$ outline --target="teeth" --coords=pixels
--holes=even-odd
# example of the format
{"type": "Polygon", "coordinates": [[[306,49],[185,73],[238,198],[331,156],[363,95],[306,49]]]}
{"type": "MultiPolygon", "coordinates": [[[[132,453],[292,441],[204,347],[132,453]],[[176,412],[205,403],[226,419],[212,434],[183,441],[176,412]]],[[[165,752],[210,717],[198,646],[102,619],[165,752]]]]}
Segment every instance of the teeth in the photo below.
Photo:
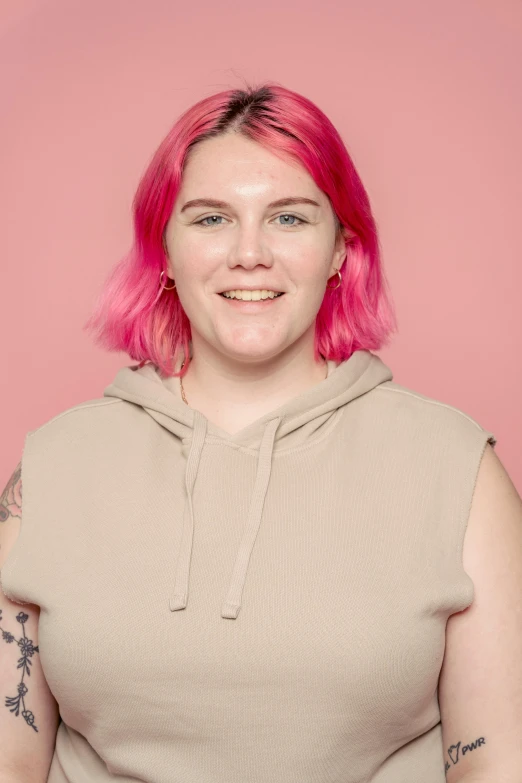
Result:
{"type": "Polygon", "coordinates": [[[281,293],[266,290],[266,289],[252,291],[246,290],[239,290],[224,291],[222,295],[228,298],[240,299],[244,301],[255,301],[263,299],[272,298],[282,295],[281,293]]]}

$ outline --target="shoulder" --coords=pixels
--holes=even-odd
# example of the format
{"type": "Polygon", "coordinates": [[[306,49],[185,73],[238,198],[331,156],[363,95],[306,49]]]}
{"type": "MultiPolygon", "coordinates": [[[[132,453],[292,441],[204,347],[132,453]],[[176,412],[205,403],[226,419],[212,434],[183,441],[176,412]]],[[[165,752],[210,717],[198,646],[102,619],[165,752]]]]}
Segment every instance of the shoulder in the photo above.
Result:
{"type": "Polygon", "coordinates": [[[27,437],[37,436],[41,434],[55,432],[68,427],[72,426],[92,423],[93,419],[108,418],[119,406],[117,405],[123,401],[117,398],[101,397],[83,401],[61,411],[45,421],[37,427],[31,430],[27,433],[27,437]]]}
{"type": "Polygon", "coordinates": [[[485,439],[493,446],[497,443],[495,435],[464,410],[442,401],[428,396],[392,381],[388,381],[381,384],[374,390],[384,408],[386,416],[398,426],[411,428],[412,434],[424,432],[432,437],[460,441],[467,438],[481,442],[485,439]]]}
{"type": "Polygon", "coordinates": [[[123,405],[121,400],[114,398],[97,398],[83,401],[61,411],[25,433],[21,457],[22,467],[22,475],[28,476],[30,471],[32,477],[39,474],[46,474],[57,469],[58,462],[69,459],[71,463],[82,455],[97,455],[112,442],[120,442],[124,433],[130,430],[128,416],[128,406],[123,405]]]}

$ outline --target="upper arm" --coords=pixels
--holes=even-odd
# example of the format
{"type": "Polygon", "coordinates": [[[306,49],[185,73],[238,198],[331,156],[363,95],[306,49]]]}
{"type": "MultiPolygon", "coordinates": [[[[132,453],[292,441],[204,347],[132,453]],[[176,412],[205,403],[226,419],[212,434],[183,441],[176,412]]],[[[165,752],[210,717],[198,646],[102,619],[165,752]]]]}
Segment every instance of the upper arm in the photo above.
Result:
{"type": "MultiPolygon", "coordinates": [[[[12,772],[35,782],[46,781],[54,750],[56,734],[59,718],[58,706],[47,685],[39,659],[38,636],[39,607],[32,604],[18,604],[7,598],[0,588],[0,735],[2,739],[2,752],[0,758],[0,778],[3,772],[12,772]]],[[[22,509],[21,466],[19,463],[0,497],[0,570],[5,562],[19,534],[22,509]]]]}
{"type": "Polygon", "coordinates": [[[486,774],[499,783],[509,783],[522,778],[522,501],[492,447],[488,443],[480,465],[464,542],[463,567],[474,583],[474,601],[465,611],[452,615],[447,622],[445,655],[439,681],[439,696],[444,752],[448,783],[456,783],[467,774],[486,774]]]}

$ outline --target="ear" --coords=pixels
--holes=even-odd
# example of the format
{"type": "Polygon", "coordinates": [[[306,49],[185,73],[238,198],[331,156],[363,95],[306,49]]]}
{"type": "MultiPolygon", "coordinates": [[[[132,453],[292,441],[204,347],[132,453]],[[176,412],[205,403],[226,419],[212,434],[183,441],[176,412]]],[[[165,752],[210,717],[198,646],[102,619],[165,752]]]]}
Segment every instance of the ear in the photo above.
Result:
{"type": "Polygon", "coordinates": [[[336,270],[339,270],[347,257],[347,252],[346,243],[350,233],[342,226],[336,238],[335,248],[330,269],[330,272],[329,276],[336,274],[336,270]]]}
{"type": "Polygon", "coordinates": [[[166,242],[164,234],[162,237],[162,245],[165,255],[167,262],[167,273],[169,277],[173,279],[172,269],[172,265],[170,259],[166,242]]]}

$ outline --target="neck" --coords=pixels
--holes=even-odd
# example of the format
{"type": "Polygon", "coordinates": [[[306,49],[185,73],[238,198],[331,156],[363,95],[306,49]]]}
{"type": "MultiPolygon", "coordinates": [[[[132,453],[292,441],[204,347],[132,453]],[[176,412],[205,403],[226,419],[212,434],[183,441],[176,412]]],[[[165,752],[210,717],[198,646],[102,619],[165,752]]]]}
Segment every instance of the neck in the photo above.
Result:
{"type": "Polygon", "coordinates": [[[224,363],[213,356],[195,350],[183,382],[183,386],[188,405],[204,414],[208,420],[227,432],[234,433],[325,379],[327,375],[327,362],[322,358],[318,363],[311,354],[297,353],[291,356],[278,357],[269,363],[224,363]]]}

